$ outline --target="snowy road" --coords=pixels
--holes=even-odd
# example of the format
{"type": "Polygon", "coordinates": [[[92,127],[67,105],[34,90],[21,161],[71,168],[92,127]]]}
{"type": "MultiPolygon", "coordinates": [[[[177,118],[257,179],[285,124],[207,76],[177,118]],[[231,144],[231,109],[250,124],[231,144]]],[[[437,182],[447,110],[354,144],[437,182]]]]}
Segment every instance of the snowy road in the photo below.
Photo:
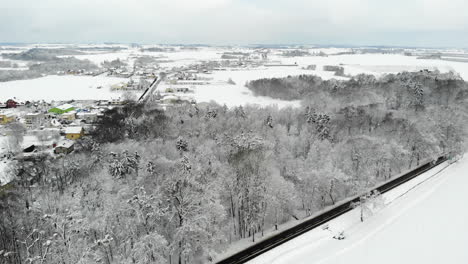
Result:
{"type": "Polygon", "coordinates": [[[316,263],[327,264],[350,263],[435,263],[468,263],[468,252],[466,248],[468,244],[468,210],[466,206],[468,195],[466,188],[468,184],[468,156],[437,174],[440,169],[432,170],[385,195],[387,206],[372,216],[368,217],[364,223],[360,223],[357,210],[352,211],[334,220],[329,223],[331,231],[318,228],[286,243],[254,259],[247,263],[256,264],[316,263]],[[342,230],[346,231],[346,239],[341,241],[331,238],[335,233],[342,230]]]}

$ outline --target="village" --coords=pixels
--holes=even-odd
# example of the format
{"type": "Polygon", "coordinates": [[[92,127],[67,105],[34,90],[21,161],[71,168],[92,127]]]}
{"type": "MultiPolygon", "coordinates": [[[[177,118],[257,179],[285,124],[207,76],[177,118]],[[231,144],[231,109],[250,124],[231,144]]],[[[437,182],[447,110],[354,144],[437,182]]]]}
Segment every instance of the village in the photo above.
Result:
{"type": "MultiPolygon", "coordinates": [[[[109,86],[110,91],[120,93],[120,98],[108,100],[79,100],[57,101],[48,102],[43,100],[38,101],[22,100],[18,98],[11,98],[6,101],[0,102],[0,138],[14,138],[18,139],[2,145],[0,152],[0,159],[12,158],[31,158],[38,154],[59,155],[66,155],[74,150],[76,141],[86,135],[107,109],[121,105],[128,101],[141,99],[157,79],[157,71],[164,71],[168,73],[161,89],[150,98],[164,108],[175,104],[196,102],[189,95],[195,91],[197,86],[215,84],[229,84],[232,80],[219,81],[209,77],[214,71],[231,70],[262,66],[267,57],[266,52],[261,51],[256,53],[228,52],[221,54],[221,60],[212,60],[175,67],[160,67],[157,62],[145,56],[134,57],[127,61],[115,60],[103,63],[103,68],[96,71],[74,70],[56,72],[57,75],[90,75],[95,76],[99,75],[122,78],[121,82],[109,86]]],[[[94,89],[105,89],[101,85],[94,89]]]]}
{"type": "Polygon", "coordinates": [[[41,152],[48,152],[51,154],[66,154],[73,151],[74,142],[85,135],[106,109],[113,106],[108,102],[81,101],[65,102],[55,102],[51,103],[43,102],[24,102],[10,98],[0,109],[0,130],[2,136],[11,136],[17,138],[22,138],[22,140],[18,140],[17,145],[13,144],[8,144],[3,150],[11,155],[16,150],[20,149],[26,155],[41,152]]]}
{"type": "Polygon", "coordinates": [[[59,158],[72,152],[75,150],[77,141],[83,138],[90,132],[97,121],[103,116],[103,112],[108,109],[117,106],[111,102],[101,101],[84,101],[54,102],[48,103],[43,101],[39,102],[25,102],[15,99],[10,99],[0,106],[0,171],[4,174],[0,181],[4,184],[8,181],[7,174],[7,168],[9,164],[19,160],[28,161],[32,161],[41,158],[59,158]]]}

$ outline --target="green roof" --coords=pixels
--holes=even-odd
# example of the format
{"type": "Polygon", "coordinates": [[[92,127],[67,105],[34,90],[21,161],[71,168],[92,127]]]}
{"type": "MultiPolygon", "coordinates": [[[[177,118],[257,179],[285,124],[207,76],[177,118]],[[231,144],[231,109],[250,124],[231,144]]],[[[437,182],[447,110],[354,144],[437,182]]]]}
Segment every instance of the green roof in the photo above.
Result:
{"type": "Polygon", "coordinates": [[[57,107],[54,108],[50,109],[49,108],[48,112],[59,114],[61,114],[69,112],[75,110],[75,107],[72,107],[64,109],[57,107]]]}

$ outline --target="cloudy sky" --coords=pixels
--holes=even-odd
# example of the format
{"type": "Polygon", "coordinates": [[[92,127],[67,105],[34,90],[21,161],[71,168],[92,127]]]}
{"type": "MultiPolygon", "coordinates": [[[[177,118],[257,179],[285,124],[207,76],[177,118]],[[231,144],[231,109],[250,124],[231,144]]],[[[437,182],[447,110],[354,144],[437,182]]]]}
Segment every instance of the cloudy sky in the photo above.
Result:
{"type": "Polygon", "coordinates": [[[274,44],[342,44],[367,45],[440,46],[468,47],[468,1],[464,0],[273,0],[0,0],[0,42],[56,42],[79,43],[112,42],[168,43],[243,44],[267,43],[274,44]]]}

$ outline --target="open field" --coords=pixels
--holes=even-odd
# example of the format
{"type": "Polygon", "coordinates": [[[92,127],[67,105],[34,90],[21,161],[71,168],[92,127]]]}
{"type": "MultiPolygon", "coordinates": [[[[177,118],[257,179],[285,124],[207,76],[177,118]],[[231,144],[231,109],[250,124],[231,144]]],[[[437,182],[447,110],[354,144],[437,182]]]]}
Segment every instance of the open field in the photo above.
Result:
{"type": "Polygon", "coordinates": [[[44,100],[48,101],[69,100],[108,100],[121,97],[121,93],[117,92],[113,92],[109,89],[111,85],[126,81],[126,79],[113,77],[71,76],[60,76],[52,75],[36,79],[13,81],[0,83],[0,101],[5,101],[11,98],[17,98],[21,100],[44,100]],[[102,86],[101,90],[96,88],[102,86]]]}
{"type": "MultiPolygon", "coordinates": [[[[90,61],[99,66],[105,61],[119,60],[125,62],[130,70],[137,57],[148,56],[156,60],[158,69],[152,69],[153,72],[188,69],[194,65],[206,62],[215,62],[220,63],[227,61],[222,59],[222,54],[244,54],[240,56],[249,56],[249,60],[242,67],[228,68],[222,71],[214,71],[210,74],[198,74],[199,77],[207,78],[212,80],[209,84],[197,86],[193,89],[194,93],[187,96],[199,102],[208,102],[213,101],[230,106],[246,104],[287,106],[299,106],[298,102],[288,102],[262,97],[256,97],[244,86],[247,81],[263,78],[284,77],[291,75],[308,74],[317,75],[325,79],[335,78],[340,79],[345,79],[351,76],[363,73],[379,76],[386,73],[395,73],[403,71],[436,70],[443,72],[454,71],[459,73],[462,78],[468,79],[468,63],[443,60],[425,60],[419,59],[415,56],[405,56],[401,54],[353,54],[339,55],[343,53],[349,53],[352,49],[340,48],[330,48],[308,49],[309,54],[316,55],[320,52],[324,56],[311,56],[287,57],[282,55],[285,50],[279,49],[268,50],[268,61],[263,61],[257,57],[262,51],[245,47],[198,47],[191,49],[186,49],[182,47],[153,46],[131,47],[123,45],[53,45],[43,44],[1,49],[0,53],[17,53],[35,47],[47,49],[78,49],[82,55],[74,55],[77,59],[90,61]],[[340,66],[344,68],[345,77],[334,76],[333,72],[322,71],[324,65],[340,66]],[[272,64],[293,66],[249,66],[253,62],[267,65],[272,64]],[[304,70],[308,65],[316,65],[316,70],[304,70]],[[236,84],[226,84],[228,79],[232,79],[236,84]]],[[[120,93],[111,92],[108,86],[121,82],[123,79],[102,76],[96,77],[66,76],[49,76],[37,79],[0,83],[0,101],[15,97],[24,100],[114,99],[120,97],[120,93]],[[95,88],[102,85],[102,89],[95,88]]],[[[27,70],[27,62],[14,60],[20,67],[15,70],[27,70]]],[[[164,83],[158,91],[162,92],[171,85],[164,83]]]]}

